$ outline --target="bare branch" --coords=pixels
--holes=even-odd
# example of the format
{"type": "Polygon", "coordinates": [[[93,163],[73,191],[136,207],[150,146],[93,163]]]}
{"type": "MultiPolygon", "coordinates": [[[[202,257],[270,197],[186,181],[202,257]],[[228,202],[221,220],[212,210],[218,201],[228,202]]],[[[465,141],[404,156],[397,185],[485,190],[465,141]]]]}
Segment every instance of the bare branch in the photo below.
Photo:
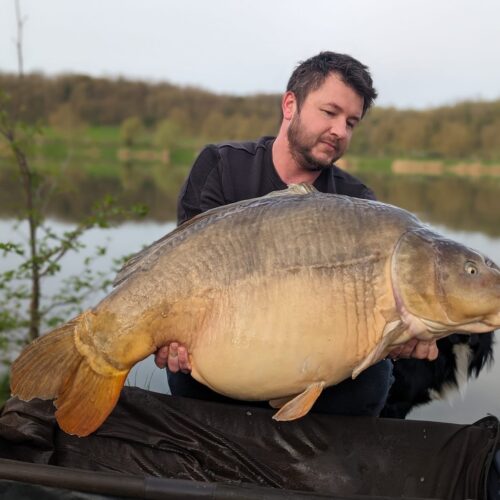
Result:
{"type": "Polygon", "coordinates": [[[21,12],[20,0],[15,0],[16,13],[17,31],[16,48],[18,60],[18,71],[21,78],[24,76],[23,59],[23,45],[22,47],[23,39],[23,26],[26,20],[27,19],[22,17],[21,12]]]}

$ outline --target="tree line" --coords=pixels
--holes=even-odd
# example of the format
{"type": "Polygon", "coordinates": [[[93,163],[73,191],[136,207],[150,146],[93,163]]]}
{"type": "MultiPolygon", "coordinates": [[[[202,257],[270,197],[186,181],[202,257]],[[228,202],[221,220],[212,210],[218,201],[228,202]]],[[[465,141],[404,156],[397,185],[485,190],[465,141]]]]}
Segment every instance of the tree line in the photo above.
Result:
{"type": "MultiPolygon", "coordinates": [[[[167,135],[210,141],[243,140],[276,133],[281,116],[279,95],[271,94],[236,96],[213,93],[196,87],[183,87],[167,83],[154,83],[122,79],[96,78],[83,75],[63,75],[52,77],[36,74],[25,75],[21,82],[16,75],[0,74],[0,88],[10,95],[13,110],[19,98],[24,102],[22,119],[31,123],[38,121],[49,124],[60,122],[98,126],[122,126],[133,118],[147,129],[156,129],[161,122],[167,135]]],[[[498,162],[500,158],[500,99],[493,101],[470,101],[424,110],[405,110],[377,107],[371,110],[356,132],[350,149],[353,154],[375,156],[404,156],[418,158],[474,159],[498,162]]]]}

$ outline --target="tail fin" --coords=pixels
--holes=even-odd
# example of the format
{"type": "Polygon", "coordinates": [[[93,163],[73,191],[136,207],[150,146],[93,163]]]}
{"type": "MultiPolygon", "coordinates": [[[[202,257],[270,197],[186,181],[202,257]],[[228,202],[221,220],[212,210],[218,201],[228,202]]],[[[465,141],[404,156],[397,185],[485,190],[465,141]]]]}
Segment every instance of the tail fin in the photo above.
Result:
{"type": "Polygon", "coordinates": [[[116,374],[101,374],[96,372],[88,361],[77,349],[74,337],[75,329],[82,319],[81,314],[68,323],[37,339],[25,348],[17,360],[13,363],[11,371],[11,392],[21,400],[28,401],[34,398],[47,399],[55,399],[54,403],[57,409],[55,415],[61,429],[70,434],[85,436],[96,430],[113,410],[126,379],[128,372],[116,370],[116,374]]]}

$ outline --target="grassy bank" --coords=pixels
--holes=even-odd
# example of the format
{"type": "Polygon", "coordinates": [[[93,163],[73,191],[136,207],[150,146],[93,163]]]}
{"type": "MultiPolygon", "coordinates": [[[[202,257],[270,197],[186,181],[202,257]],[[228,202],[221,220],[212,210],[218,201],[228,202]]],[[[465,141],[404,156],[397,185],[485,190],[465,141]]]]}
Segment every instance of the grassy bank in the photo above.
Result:
{"type": "MultiPolygon", "coordinates": [[[[185,177],[189,169],[201,148],[211,141],[200,138],[177,137],[173,140],[163,137],[164,145],[160,145],[157,135],[154,130],[145,128],[126,141],[119,126],[93,126],[62,129],[50,127],[44,128],[42,134],[36,137],[35,143],[31,150],[32,164],[41,171],[57,175],[61,173],[75,172],[95,178],[122,178],[125,172],[141,172],[150,176],[155,172],[165,177],[185,177]]],[[[353,172],[381,173],[388,174],[444,175],[448,174],[468,177],[489,176],[500,177],[500,163],[489,161],[462,161],[444,158],[421,158],[380,156],[348,155],[339,162],[342,167],[353,172]]],[[[11,161],[9,151],[0,145],[0,169],[5,169],[11,161]]]]}

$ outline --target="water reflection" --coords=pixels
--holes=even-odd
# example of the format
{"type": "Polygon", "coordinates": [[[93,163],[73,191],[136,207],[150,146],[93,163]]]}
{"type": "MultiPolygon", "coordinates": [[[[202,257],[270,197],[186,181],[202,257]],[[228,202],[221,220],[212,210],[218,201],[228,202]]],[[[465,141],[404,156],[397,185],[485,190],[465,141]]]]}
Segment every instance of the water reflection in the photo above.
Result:
{"type": "MultiPolygon", "coordinates": [[[[440,224],[455,230],[479,231],[492,236],[500,236],[499,214],[500,210],[500,178],[468,178],[453,176],[434,177],[363,173],[358,174],[375,192],[380,200],[408,209],[435,224],[440,224]]],[[[93,204],[110,195],[118,198],[124,207],[139,203],[149,205],[149,218],[158,221],[174,220],[177,195],[187,172],[186,168],[167,168],[163,165],[154,165],[148,168],[132,166],[128,168],[122,168],[117,176],[86,176],[79,170],[67,170],[59,178],[47,201],[48,214],[63,220],[78,220],[88,215],[93,204]]],[[[21,207],[22,194],[16,173],[2,168],[0,172],[0,217],[14,216],[21,207]]]]}
{"type": "MultiPolygon", "coordinates": [[[[149,219],[166,222],[175,219],[177,196],[185,176],[185,170],[177,169],[166,170],[155,167],[140,169],[132,167],[120,169],[120,175],[100,175],[89,176],[78,170],[70,169],[55,176],[46,177],[51,180],[41,184],[39,196],[44,200],[45,211],[48,215],[63,221],[74,221],[83,219],[90,214],[93,206],[108,196],[112,196],[124,207],[130,207],[135,204],[144,204],[149,207],[149,219]]],[[[23,209],[24,197],[16,171],[0,168],[0,217],[13,217],[23,209]]]]}
{"type": "Polygon", "coordinates": [[[380,200],[405,208],[417,214],[422,218],[429,222],[457,230],[478,231],[491,236],[500,236],[500,178],[466,178],[451,176],[438,177],[366,174],[359,175],[375,192],[380,200]]]}

